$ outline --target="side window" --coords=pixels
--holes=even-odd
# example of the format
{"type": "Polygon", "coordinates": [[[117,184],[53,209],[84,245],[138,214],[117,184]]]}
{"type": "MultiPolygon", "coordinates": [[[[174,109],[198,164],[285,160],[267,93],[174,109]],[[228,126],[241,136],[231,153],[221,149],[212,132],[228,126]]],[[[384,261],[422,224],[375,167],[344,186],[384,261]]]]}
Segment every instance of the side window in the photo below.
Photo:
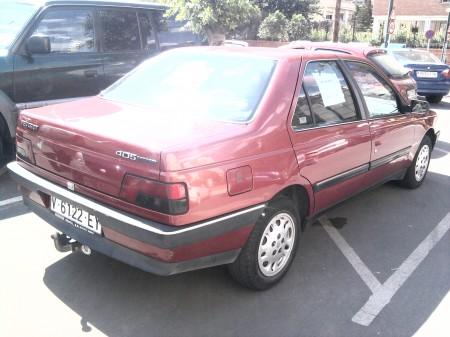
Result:
{"type": "Polygon", "coordinates": [[[176,47],[188,46],[193,45],[197,45],[201,43],[201,39],[199,35],[195,34],[187,28],[188,21],[179,21],[172,17],[166,18],[162,12],[156,12],[155,15],[155,22],[157,27],[158,37],[159,43],[161,50],[165,50],[176,47]]]}
{"type": "Polygon", "coordinates": [[[311,127],[313,124],[312,116],[310,108],[303,87],[302,87],[300,91],[297,103],[292,122],[292,126],[296,129],[304,128],[307,127],[311,127]]]}
{"type": "Polygon", "coordinates": [[[341,123],[354,121],[359,119],[349,86],[340,69],[335,61],[318,61],[309,63],[306,68],[303,80],[303,84],[307,95],[311,104],[311,108],[315,125],[324,125],[341,123]]]}
{"type": "Polygon", "coordinates": [[[393,91],[385,81],[369,66],[363,63],[346,61],[346,63],[351,73],[358,85],[361,91],[367,106],[369,117],[380,117],[387,116],[398,113],[398,106],[396,97],[393,91]]]}
{"type": "Polygon", "coordinates": [[[157,46],[156,42],[154,29],[153,29],[151,21],[151,16],[150,18],[151,13],[144,13],[142,12],[138,14],[140,27],[144,50],[156,50],[157,46]]]}
{"type": "Polygon", "coordinates": [[[76,9],[55,9],[47,12],[39,23],[32,35],[35,36],[44,36],[49,37],[51,46],[51,53],[68,53],[91,52],[95,52],[94,33],[93,14],[90,10],[76,9]]]}
{"type": "Polygon", "coordinates": [[[141,49],[141,45],[139,34],[139,30],[136,12],[130,11],[106,10],[102,10],[100,13],[103,35],[103,47],[104,51],[133,51],[141,49]]]}

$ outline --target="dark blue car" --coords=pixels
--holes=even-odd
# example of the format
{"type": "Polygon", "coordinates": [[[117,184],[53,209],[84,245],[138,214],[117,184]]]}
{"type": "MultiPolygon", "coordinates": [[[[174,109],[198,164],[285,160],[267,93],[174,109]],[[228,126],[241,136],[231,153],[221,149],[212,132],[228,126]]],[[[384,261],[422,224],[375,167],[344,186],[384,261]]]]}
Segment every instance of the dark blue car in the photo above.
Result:
{"type": "Polygon", "coordinates": [[[450,67],[441,61],[434,55],[424,50],[404,49],[388,49],[388,52],[392,55],[405,67],[411,69],[411,73],[417,84],[417,91],[418,95],[425,96],[430,103],[439,103],[445,95],[449,94],[450,88],[450,67]]]}

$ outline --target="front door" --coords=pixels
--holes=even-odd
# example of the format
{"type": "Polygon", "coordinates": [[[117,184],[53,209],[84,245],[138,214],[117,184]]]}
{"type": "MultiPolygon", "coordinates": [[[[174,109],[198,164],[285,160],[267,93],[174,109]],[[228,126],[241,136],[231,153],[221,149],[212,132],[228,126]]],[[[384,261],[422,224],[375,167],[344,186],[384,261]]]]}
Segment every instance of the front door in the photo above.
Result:
{"type": "Polygon", "coordinates": [[[366,107],[368,115],[370,130],[372,137],[372,152],[370,162],[370,173],[368,178],[370,184],[374,184],[380,181],[389,179],[398,174],[409,165],[411,157],[411,144],[413,144],[414,132],[414,125],[411,121],[412,117],[412,113],[401,113],[398,108],[399,100],[395,92],[387,82],[373,70],[371,66],[360,62],[346,61],[347,67],[360,88],[366,107]]]}
{"type": "Polygon", "coordinates": [[[296,107],[293,113],[292,126],[290,133],[297,159],[301,175],[310,181],[313,187],[315,196],[315,212],[325,209],[359,191],[365,188],[364,179],[369,167],[371,144],[369,125],[362,117],[348,83],[336,61],[314,61],[307,64],[303,78],[303,86],[300,91],[296,107]]]}
{"type": "Polygon", "coordinates": [[[97,51],[96,41],[94,31],[94,14],[92,9],[72,7],[61,8],[53,7],[45,11],[31,31],[27,36],[44,36],[49,37],[51,45],[49,54],[26,55],[25,46],[21,46],[18,53],[14,57],[14,99],[17,103],[43,101],[96,95],[100,89],[99,83],[103,73],[103,66],[101,56],[97,51]]]}

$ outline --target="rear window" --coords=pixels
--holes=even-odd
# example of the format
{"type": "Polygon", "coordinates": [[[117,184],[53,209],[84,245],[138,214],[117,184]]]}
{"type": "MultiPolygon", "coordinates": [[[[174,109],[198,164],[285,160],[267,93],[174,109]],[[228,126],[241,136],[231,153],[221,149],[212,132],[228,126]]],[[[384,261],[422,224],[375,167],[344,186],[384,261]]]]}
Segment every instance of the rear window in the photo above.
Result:
{"type": "Polygon", "coordinates": [[[160,114],[167,114],[172,115],[181,114],[195,118],[204,117],[222,121],[245,122],[251,119],[263,95],[271,77],[276,61],[272,59],[259,57],[213,53],[203,53],[191,50],[178,50],[174,52],[167,52],[147,61],[103,92],[101,96],[107,99],[150,108],[149,112],[156,111],[160,114]]]}
{"type": "Polygon", "coordinates": [[[402,66],[402,64],[397,61],[394,57],[388,54],[382,53],[375,54],[369,54],[368,57],[371,60],[383,69],[387,76],[394,78],[401,78],[409,76],[409,70],[402,66]]]}
{"type": "Polygon", "coordinates": [[[397,51],[392,51],[393,54],[398,61],[402,63],[412,63],[410,62],[419,63],[441,63],[439,59],[437,57],[430,53],[426,51],[410,50],[401,50],[397,51]]]}

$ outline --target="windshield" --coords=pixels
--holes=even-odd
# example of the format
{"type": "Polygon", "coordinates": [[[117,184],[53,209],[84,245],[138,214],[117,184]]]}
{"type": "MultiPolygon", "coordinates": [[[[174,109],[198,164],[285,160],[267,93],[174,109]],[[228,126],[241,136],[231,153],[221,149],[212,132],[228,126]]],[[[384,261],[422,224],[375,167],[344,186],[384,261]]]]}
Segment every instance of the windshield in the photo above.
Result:
{"type": "Polygon", "coordinates": [[[382,68],[389,77],[394,78],[398,78],[407,76],[409,74],[409,70],[404,67],[392,56],[388,54],[384,53],[377,53],[375,54],[369,54],[368,57],[374,62],[382,68]]]}
{"type": "Polygon", "coordinates": [[[152,108],[156,110],[161,114],[172,116],[179,114],[187,115],[193,118],[205,117],[217,120],[237,122],[245,122],[251,119],[268,84],[276,61],[267,58],[217,53],[207,53],[190,50],[180,50],[164,53],[147,61],[103,92],[101,96],[106,99],[152,108]]]}
{"type": "Polygon", "coordinates": [[[410,50],[401,50],[397,51],[392,52],[395,58],[400,62],[404,64],[409,63],[438,63],[440,64],[441,62],[437,57],[430,53],[426,51],[410,50]]]}
{"type": "Polygon", "coordinates": [[[9,47],[20,32],[24,26],[36,11],[37,6],[32,4],[7,2],[8,3],[2,3],[1,7],[0,16],[0,49],[4,49],[9,47]]]}

